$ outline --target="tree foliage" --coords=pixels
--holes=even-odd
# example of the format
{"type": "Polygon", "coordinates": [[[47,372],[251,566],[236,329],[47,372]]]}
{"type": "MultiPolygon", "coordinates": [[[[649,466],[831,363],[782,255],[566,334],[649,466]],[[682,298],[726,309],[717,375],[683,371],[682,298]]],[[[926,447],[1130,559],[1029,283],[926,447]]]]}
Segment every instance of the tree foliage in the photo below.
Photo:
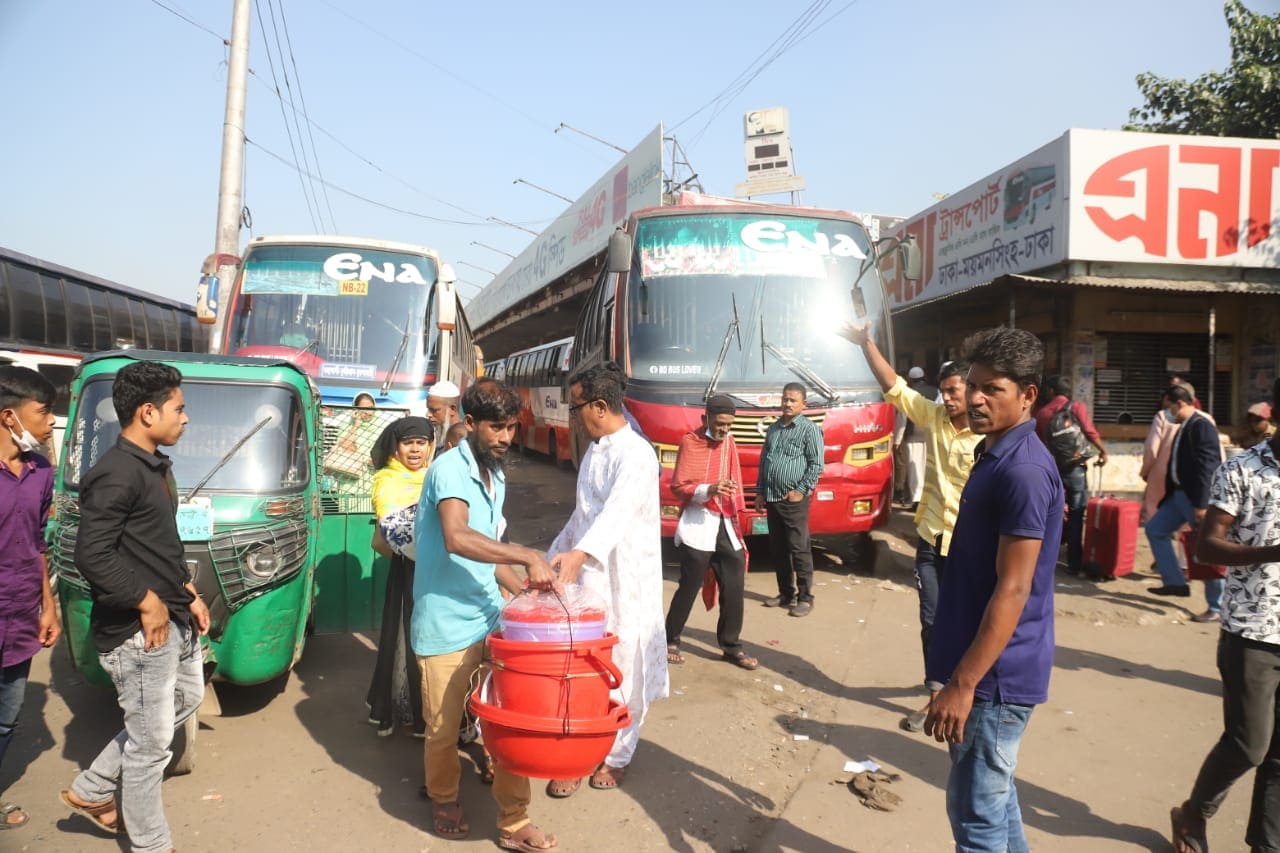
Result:
{"type": "Polygon", "coordinates": [[[1231,62],[1227,70],[1208,72],[1190,81],[1160,77],[1150,72],[1139,74],[1135,80],[1146,104],[1130,111],[1126,130],[1134,130],[1199,135],[1280,138],[1280,14],[1264,15],[1248,11],[1240,0],[1225,0],[1224,11],[1230,34],[1231,62]]]}

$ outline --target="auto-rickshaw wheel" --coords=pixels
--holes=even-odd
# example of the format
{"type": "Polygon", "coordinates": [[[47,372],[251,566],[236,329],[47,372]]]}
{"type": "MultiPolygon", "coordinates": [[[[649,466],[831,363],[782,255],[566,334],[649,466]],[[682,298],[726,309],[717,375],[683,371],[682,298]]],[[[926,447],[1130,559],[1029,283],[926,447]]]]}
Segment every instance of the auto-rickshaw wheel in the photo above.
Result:
{"type": "Polygon", "coordinates": [[[198,711],[190,716],[182,725],[175,730],[171,748],[173,754],[170,762],[166,770],[167,775],[177,776],[190,774],[195,768],[197,751],[196,747],[199,724],[198,711]]]}

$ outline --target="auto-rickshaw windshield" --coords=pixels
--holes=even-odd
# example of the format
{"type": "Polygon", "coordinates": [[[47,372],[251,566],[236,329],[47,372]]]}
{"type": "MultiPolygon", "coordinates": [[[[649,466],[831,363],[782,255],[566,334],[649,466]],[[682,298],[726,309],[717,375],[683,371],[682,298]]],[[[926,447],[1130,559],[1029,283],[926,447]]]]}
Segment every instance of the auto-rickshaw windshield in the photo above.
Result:
{"type": "MultiPolygon", "coordinates": [[[[208,474],[256,424],[268,419],[201,488],[200,493],[219,492],[275,493],[299,490],[309,481],[309,448],[301,403],[295,391],[285,386],[187,380],[182,385],[189,422],[177,445],[159,449],[171,459],[179,493],[185,494],[208,474]]],[[[72,489],[117,441],[121,428],[111,399],[111,376],[85,383],[74,422],[68,426],[64,478],[72,489]]]]}

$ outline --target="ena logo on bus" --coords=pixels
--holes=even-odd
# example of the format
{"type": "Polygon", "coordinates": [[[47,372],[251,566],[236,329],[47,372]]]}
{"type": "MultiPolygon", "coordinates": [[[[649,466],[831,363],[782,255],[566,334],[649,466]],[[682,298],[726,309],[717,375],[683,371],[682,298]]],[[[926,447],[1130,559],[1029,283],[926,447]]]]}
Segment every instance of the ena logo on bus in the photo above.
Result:
{"type": "Polygon", "coordinates": [[[329,277],[339,281],[354,279],[366,281],[377,279],[387,282],[426,285],[420,271],[413,263],[401,262],[398,274],[394,263],[388,262],[378,265],[363,260],[360,254],[355,252],[341,252],[330,256],[324,263],[324,273],[329,277]]]}
{"type": "Polygon", "coordinates": [[[743,226],[741,233],[742,244],[758,252],[811,252],[820,255],[864,259],[865,254],[848,234],[831,235],[815,230],[811,238],[797,231],[787,229],[785,223],[778,221],[762,220],[743,226]]]}

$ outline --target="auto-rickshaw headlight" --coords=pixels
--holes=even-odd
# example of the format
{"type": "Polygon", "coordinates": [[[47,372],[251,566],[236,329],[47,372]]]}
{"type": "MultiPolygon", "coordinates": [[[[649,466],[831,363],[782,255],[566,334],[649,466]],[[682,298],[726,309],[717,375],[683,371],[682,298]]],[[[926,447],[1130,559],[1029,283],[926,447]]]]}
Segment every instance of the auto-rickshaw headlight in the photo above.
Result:
{"type": "Polygon", "coordinates": [[[281,557],[274,545],[264,545],[250,552],[245,558],[245,566],[249,573],[255,577],[263,580],[270,579],[280,570],[282,563],[281,557]]]}

